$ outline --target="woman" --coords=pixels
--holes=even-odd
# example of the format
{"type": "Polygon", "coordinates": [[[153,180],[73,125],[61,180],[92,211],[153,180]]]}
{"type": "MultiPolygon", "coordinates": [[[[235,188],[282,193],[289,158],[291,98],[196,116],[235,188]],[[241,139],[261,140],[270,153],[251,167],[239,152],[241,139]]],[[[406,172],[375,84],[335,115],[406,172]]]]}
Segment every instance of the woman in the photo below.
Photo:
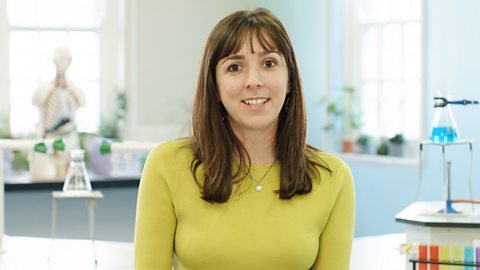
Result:
{"type": "Polygon", "coordinates": [[[208,270],[242,269],[308,269],[337,270],[348,269],[354,222],[354,192],[352,176],[347,166],[340,160],[305,144],[306,122],[301,82],[293,48],[286,32],[279,20],[266,9],[260,8],[253,11],[235,12],[218,23],[209,35],[202,59],[197,84],[192,116],[193,132],[189,139],[165,142],[152,151],[146,163],[139,190],[135,239],[135,269],[171,269],[175,253],[175,269],[208,270]]]}

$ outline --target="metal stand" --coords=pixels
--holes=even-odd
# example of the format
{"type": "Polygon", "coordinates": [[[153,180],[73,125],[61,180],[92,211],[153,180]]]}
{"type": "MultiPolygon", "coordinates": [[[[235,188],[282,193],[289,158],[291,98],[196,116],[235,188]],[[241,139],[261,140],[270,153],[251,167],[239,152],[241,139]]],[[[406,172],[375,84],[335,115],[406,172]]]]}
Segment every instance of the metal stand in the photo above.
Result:
{"type": "MultiPolygon", "coordinates": [[[[444,213],[448,214],[455,213],[460,213],[460,211],[455,210],[452,206],[451,194],[450,185],[450,166],[451,162],[446,160],[446,147],[450,146],[459,145],[465,145],[469,146],[470,157],[469,161],[468,176],[468,181],[470,192],[470,198],[473,202],[472,176],[473,150],[473,140],[460,140],[455,142],[447,143],[435,143],[432,141],[424,141],[420,142],[419,147],[419,180],[415,202],[417,202],[423,177],[422,173],[423,171],[423,150],[426,145],[440,146],[442,153],[442,157],[444,181],[444,192],[445,208],[438,211],[440,213],[444,213]]],[[[474,206],[472,202],[472,214],[474,211],[474,206]]]]}
{"type": "Polygon", "coordinates": [[[462,267],[461,269],[463,268],[464,265],[465,269],[469,269],[466,267],[471,267],[471,269],[475,269],[472,267],[480,267],[480,264],[472,262],[472,263],[451,262],[435,261],[423,260],[419,260],[411,259],[409,260],[413,265],[413,270],[416,270],[417,268],[417,264],[423,265],[424,268],[422,269],[426,269],[426,265],[428,264],[435,265],[440,265],[453,266],[451,267],[457,266],[458,268],[458,266],[462,267]]]}
{"type": "Polygon", "coordinates": [[[97,265],[97,260],[95,248],[95,207],[96,199],[103,198],[103,194],[99,191],[70,191],[68,192],[52,192],[52,211],[51,232],[51,236],[52,242],[49,255],[47,261],[51,261],[50,260],[52,256],[55,237],[56,229],[56,204],[58,199],[85,199],[87,203],[88,211],[89,227],[90,239],[92,243],[92,248],[95,265],[97,265]]]}

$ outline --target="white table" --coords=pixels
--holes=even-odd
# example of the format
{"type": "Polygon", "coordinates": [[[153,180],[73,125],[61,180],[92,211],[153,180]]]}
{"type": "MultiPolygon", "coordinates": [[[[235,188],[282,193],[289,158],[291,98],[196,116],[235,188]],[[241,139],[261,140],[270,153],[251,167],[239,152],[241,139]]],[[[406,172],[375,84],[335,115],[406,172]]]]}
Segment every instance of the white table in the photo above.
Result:
{"type": "Polygon", "coordinates": [[[66,270],[128,270],[133,270],[133,243],[96,241],[96,246],[98,265],[95,265],[91,251],[91,240],[56,239],[50,262],[46,262],[50,252],[51,243],[51,239],[45,238],[20,237],[4,236],[4,243],[5,253],[0,255],[0,269],[5,270],[66,270]]]}
{"type": "MultiPolygon", "coordinates": [[[[0,269],[5,270],[63,270],[67,269],[72,270],[133,270],[134,266],[134,253],[133,243],[96,241],[96,245],[98,264],[96,269],[92,259],[90,240],[57,239],[52,259],[48,265],[47,261],[51,240],[46,238],[16,237],[4,236],[6,253],[0,256],[0,269]]],[[[405,255],[401,255],[396,248],[405,240],[404,234],[389,234],[377,236],[357,238],[354,240],[351,261],[351,270],[405,270],[406,260],[405,255]]]]}
{"type": "Polygon", "coordinates": [[[390,234],[374,236],[355,238],[353,244],[350,270],[405,270],[407,261],[406,255],[401,255],[398,249],[401,243],[405,243],[405,236],[402,232],[401,234],[390,234]]]}

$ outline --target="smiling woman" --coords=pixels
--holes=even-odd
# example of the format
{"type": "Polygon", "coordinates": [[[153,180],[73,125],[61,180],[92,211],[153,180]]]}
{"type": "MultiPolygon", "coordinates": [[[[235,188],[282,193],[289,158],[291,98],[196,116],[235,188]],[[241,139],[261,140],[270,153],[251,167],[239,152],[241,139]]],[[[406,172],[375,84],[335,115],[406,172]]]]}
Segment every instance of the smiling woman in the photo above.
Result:
{"type": "Polygon", "coordinates": [[[151,152],[144,168],[138,195],[135,241],[135,269],[171,269],[175,253],[177,260],[176,270],[225,269],[283,269],[348,270],[354,225],[355,197],[351,172],[344,162],[306,144],[306,120],[302,86],[293,48],[283,25],[269,10],[259,8],[252,11],[238,11],[221,20],[212,31],[205,47],[198,77],[192,117],[192,134],[190,138],[163,143],[151,152]]]}

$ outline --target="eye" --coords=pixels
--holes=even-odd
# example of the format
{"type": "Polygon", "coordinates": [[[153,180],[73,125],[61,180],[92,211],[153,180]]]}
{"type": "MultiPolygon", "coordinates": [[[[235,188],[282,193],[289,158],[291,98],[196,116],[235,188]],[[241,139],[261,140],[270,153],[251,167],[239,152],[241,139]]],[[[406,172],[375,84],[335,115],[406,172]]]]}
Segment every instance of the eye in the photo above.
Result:
{"type": "Polygon", "coordinates": [[[227,67],[228,72],[236,72],[240,70],[241,69],[239,65],[237,64],[232,64],[228,66],[228,69],[227,67]]]}
{"type": "Polygon", "coordinates": [[[264,62],[264,66],[267,68],[272,68],[276,66],[277,64],[278,63],[274,60],[271,59],[267,60],[264,62]]]}

